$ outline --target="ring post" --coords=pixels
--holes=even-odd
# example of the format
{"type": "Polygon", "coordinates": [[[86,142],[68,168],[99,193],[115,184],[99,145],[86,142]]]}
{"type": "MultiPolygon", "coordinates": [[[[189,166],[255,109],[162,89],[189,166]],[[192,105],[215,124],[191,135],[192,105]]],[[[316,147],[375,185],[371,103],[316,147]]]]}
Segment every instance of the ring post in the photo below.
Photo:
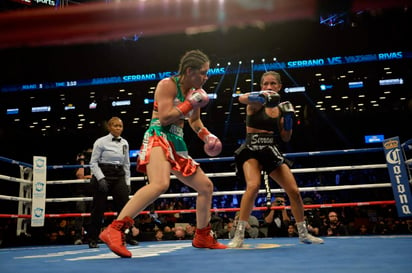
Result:
{"type": "Polygon", "coordinates": [[[32,208],[31,227],[40,227],[44,226],[45,213],[46,191],[46,183],[47,159],[46,157],[34,156],[33,159],[33,179],[32,208]]]}
{"type": "Polygon", "coordinates": [[[387,165],[388,170],[396,203],[397,211],[399,217],[412,217],[412,200],[408,176],[403,152],[400,143],[399,137],[392,137],[383,141],[383,146],[385,154],[385,158],[387,165]]]}

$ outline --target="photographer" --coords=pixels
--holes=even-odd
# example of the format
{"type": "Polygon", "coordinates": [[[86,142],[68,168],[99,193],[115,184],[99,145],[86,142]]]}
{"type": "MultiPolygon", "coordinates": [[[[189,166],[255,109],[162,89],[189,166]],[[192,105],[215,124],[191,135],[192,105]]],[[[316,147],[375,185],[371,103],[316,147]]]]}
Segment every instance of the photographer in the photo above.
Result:
{"type": "MultiPolygon", "coordinates": [[[[90,161],[92,150],[92,148],[88,148],[90,149],[85,150],[77,155],[76,162],[77,160],[77,164],[82,165],[87,165],[91,162],[90,161]]],[[[76,178],[79,179],[89,179],[92,177],[91,174],[90,168],[88,165],[87,167],[81,168],[76,169],[76,178]]]]}
{"type": "MultiPolygon", "coordinates": [[[[319,236],[320,234],[320,228],[323,222],[321,218],[320,211],[319,209],[305,209],[305,220],[308,230],[309,233],[315,236],[319,236]]],[[[312,205],[313,201],[311,197],[307,197],[303,198],[304,205],[312,205]]]]}
{"type": "MultiPolygon", "coordinates": [[[[71,184],[71,188],[72,196],[77,197],[88,197],[92,195],[89,182],[85,183],[81,183],[71,184]]],[[[83,243],[84,217],[76,217],[74,220],[74,228],[73,226],[74,234],[74,244],[78,245],[83,243]]],[[[80,165],[89,165],[92,151],[92,147],[88,149],[83,151],[77,155],[76,159],[76,163],[80,165]]],[[[77,179],[81,179],[83,180],[92,178],[90,167],[86,166],[83,168],[77,168],[75,174],[77,179]]],[[[83,213],[90,212],[91,209],[90,202],[80,201],[75,201],[75,211],[79,213],[83,213]]]]}
{"type": "MultiPolygon", "coordinates": [[[[269,209],[271,210],[266,211],[264,217],[264,221],[268,228],[267,237],[288,237],[288,226],[291,221],[286,208],[279,210],[269,209]]],[[[273,203],[272,201],[272,206],[285,206],[285,197],[281,194],[277,194],[273,203]]]]}
{"type": "MultiPolygon", "coordinates": [[[[245,226],[245,238],[258,238],[259,236],[259,220],[254,215],[250,215],[248,221],[245,226]]],[[[239,218],[239,212],[240,211],[236,212],[234,220],[234,226],[229,233],[229,237],[232,238],[233,238],[235,234],[236,226],[238,224],[239,218]]]]}

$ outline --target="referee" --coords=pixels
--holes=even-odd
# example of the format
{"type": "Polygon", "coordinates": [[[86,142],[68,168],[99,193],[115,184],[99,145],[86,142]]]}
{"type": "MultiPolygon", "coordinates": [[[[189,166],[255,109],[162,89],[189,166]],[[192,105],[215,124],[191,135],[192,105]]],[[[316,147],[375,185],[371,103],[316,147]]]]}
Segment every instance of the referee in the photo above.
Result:
{"type": "MultiPolygon", "coordinates": [[[[112,117],[107,124],[109,134],[97,139],[94,144],[90,162],[92,177],[90,182],[93,194],[93,198],[90,223],[87,229],[88,233],[88,240],[89,248],[98,248],[98,237],[103,226],[104,212],[106,211],[108,202],[107,198],[110,194],[113,198],[114,208],[118,213],[129,200],[130,188],[130,169],[129,146],[128,141],[121,137],[123,130],[123,121],[118,117],[112,117]]],[[[134,245],[139,244],[129,236],[128,243],[134,245]]],[[[134,227],[129,234],[138,235],[138,230],[134,227]]]]}

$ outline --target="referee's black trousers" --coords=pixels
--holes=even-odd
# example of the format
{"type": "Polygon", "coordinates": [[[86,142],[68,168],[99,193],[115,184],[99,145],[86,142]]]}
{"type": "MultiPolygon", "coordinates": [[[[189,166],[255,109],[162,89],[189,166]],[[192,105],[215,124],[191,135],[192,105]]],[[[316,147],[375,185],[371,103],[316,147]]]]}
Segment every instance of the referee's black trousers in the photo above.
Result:
{"type": "Polygon", "coordinates": [[[106,193],[98,190],[98,183],[97,179],[93,176],[91,180],[91,185],[93,192],[93,197],[91,214],[89,227],[87,228],[89,241],[92,240],[97,241],[102,228],[104,223],[104,213],[110,208],[120,214],[121,209],[125,206],[129,199],[129,188],[126,183],[124,176],[116,177],[104,177],[108,183],[108,192],[106,193]],[[107,197],[111,195],[113,197],[113,201],[107,200],[107,197]],[[109,204],[113,204],[113,207],[109,207],[109,204]]]}

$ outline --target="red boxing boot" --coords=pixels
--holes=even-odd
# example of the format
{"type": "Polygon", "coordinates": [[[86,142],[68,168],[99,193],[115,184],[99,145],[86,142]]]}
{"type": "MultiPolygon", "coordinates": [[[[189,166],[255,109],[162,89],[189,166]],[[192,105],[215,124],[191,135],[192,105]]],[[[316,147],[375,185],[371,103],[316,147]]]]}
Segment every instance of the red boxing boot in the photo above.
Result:
{"type": "Polygon", "coordinates": [[[227,246],[218,242],[215,237],[210,225],[206,227],[201,229],[196,229],[196,232],[194,238],[192,242],[192,245],[197,248],[221,249],[225,249],[228,247],[227,246]]]}
{"type": "Polygon", "coordinates": [[[130,217],[126,217],[122,220],[115,220],[105,229],[100,233],[99,237],[102,241],[108,245],[108,246],[114,253],[123,258],[131,258],[132,255],[130,251],[127,250],[125,242],[125,235],[124,231],[129,228],[134,224],[134,220],[130,217]]]}

